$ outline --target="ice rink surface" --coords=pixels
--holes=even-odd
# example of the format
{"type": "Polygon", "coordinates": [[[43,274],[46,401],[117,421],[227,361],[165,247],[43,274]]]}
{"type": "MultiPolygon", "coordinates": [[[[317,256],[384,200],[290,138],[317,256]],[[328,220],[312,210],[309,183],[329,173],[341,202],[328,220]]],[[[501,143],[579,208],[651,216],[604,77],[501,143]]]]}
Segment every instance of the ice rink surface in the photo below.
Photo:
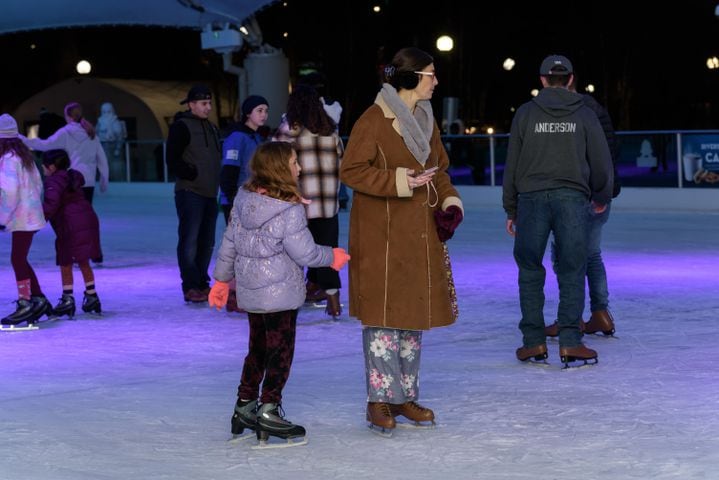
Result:
{"type": "MultiPolygon", "coordinates": [[[[585,343],[599,352],[599,365],[562,371],[556,340],[549,340],[549,366],[524,365],[513,356],[521,342],[517,285],[511,238],[504,232],[504,215],[500,208],[472,208],[450,245],[461,315],[456,325],[424,333],[419,401],[435,410],[439,425],[433,430],[397,429],[389,440],[370,433],[364,418],[365,394],[360,325],[345,314],[338,322],[326,317],[322,309],[303,309],[299,314],[295,362],[282,400],[288,419],[307,427],[309,444],[298,448],[253,451],[254,439],[228,443],[230,420],[247,343],[246,317],[183,303],[176,260],[176,218],[172,197],[95,196],[101,222],[105,264],[94,272],[105,315],[98,319],[79,312],[73,321],[52,321],[36,332],[0,333],[0,480],[269,479],[713,479],[719,467],[719,343],[718,326],[719,214],[622,209],[620,196],[604,230],[603,251],[608,272],[611,308],[617,322],[617,338],[585,337],[585,343]]],[[[55,303],[61,292],[59,270],[54,264],[53,234],[49,226],[35,237],[30,256],[46,295],[55,303]]],[[[10,234],[0,233],[0,306],[3,316],[13,310],[17,291],[9,262],[10,234]]],[[[554,321],[557,293],[555,277],[548,268],[546,323],[554,321]]],[[[341,246],[346,246],[348,213],[341,213],[341,246]]],[[[83,288],[80,274],[76,271],[75,296],[80,302],[83,288]]],[[[224,223],[218,220],[218,244],[224,223]]]]}

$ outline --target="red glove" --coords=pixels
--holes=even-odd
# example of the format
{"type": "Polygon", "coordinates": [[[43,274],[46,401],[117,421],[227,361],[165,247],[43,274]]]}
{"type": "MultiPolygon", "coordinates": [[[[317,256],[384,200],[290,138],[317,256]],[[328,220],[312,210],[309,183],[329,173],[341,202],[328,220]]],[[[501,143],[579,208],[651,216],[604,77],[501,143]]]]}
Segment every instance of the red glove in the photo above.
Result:
{"type": "Polygon", "coordinates": [[[228,282],[216,281],[212,287],[209,293],[208,298],[208,302],[210,307],[216,307],[219,311],[227,304],[230,286],[228,282]]]}
{"type": "Polygon", "coordinates": [[[343,248],[333,248],[333,257],[334,255],[333,261],[331,265],[331,268],[337,271],[341,270],[351,258],[346,252],[343,248]]]}
{"type": "Polygon", "coordinates": [[[435,210],[434,215],[438,235],[441,242],[445,242],[450,239],[451,239],[456,229],[463,220],[463,215],[461,210],[458,206],[452,205],[447,208],[446,212],[441,210],[442,209],[435,210]]]}

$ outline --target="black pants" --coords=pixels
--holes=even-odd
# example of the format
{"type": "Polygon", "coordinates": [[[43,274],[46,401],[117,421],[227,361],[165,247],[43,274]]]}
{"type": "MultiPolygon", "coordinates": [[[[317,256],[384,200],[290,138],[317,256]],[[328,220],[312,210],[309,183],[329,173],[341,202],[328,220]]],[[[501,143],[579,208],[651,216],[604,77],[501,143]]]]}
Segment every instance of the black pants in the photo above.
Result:
{"type": "Polygon", "coordinates": [[[259,398],[261,403],[281,403],[282,391],[288,379],[293,359],[295,342],[296,322],[298,310],[283,311],[263,314],[257,313],[248,313],[249,323],[249,342],[248,353],[244,362],[241,381],[238,391],[239,398],[246,400],[251,400],[259,398]],[[262,384],[262,393],[260,397],[260,384],[262,384]]]}
{"type": "MultiPolygon", "coordinates": [[[[331,218],[322,218],[308,219],[308,227],[316,244],[333,247],[338,247],[339,228],[338,215],[331,218]]],[[[318,285],[322,290],[335,289],[341,288],[341,285],[339,273],[330,267],[322,267],[320,268],[308,268],[307,275],[308,280],[318,285]]]]}

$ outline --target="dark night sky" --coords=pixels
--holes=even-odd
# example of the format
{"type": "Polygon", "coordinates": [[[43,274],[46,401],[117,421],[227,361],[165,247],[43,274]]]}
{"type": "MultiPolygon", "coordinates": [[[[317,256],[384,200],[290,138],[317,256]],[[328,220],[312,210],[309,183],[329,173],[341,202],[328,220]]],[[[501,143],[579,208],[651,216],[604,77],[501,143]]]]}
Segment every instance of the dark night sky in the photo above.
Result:
{"type": "MultiPolygon", "coordinates": [[[[450,95],[460,97],[460,115],[467,123],[490,124],[506,131],[513,113],[509,109],[529,99],[529,91],[539,86],[537,70],[542,58],[549,53],[563,53],[571,58],[582,80],[596,84],[595,96],[608,107],[619,130],[670,129],[719,129],[719,70],[706,69],[706,58],[719,54],[719,19],[713,15],[717,1],[688,1],[663,9],[648,1],[558,2],[551,4],[516,2],[475,2],[444,0],[432,9],[420,8],[416,1],[381,0],[382,14],[371,13],[372,2],[361,0],[288,0],[286,8],[277,2],[257,14],[267,42],[284,50],[289,58],[292,75],[303,62],[316,62],[328,76],[328,94],[341,102],[345,108],[343,131],[370,104],[378,88],[376,68],[402,46],[415,45],[433,53],[440,83],[433,102],[439,114],[442,97],[450,95]],[[455,35],[456,47],[449,55],[434,50],[434,39],[443,32],[455,35]],[[507,73],[500,67],[506,55],[517,59],[517,68],[507,73]]],[[[9,112],[29,96],[74,74],[74,65],[81,56],[94,62],[92,75],[100,77],[208,81],[218,86],[234,89],[235,77],[223,73],[219,54],[201,50],[198,31],[151,28],[106,27],[29,32],[0,36],[4,67],[1,82],[0,109],[9,112]]]]}

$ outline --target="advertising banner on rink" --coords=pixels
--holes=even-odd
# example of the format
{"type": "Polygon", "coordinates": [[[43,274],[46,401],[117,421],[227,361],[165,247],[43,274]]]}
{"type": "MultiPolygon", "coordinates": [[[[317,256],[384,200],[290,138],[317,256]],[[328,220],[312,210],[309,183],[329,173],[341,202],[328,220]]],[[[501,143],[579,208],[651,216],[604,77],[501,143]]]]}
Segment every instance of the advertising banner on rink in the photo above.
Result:
{"type": "Polygon", "coordinates": [[[719,135],[713,134],[686,134],[682,136],[682,149],[683,155],[682,160],[683,176],[685,183],[689,183],[711,185],[715,185],[719,186],[719,135]]]}

